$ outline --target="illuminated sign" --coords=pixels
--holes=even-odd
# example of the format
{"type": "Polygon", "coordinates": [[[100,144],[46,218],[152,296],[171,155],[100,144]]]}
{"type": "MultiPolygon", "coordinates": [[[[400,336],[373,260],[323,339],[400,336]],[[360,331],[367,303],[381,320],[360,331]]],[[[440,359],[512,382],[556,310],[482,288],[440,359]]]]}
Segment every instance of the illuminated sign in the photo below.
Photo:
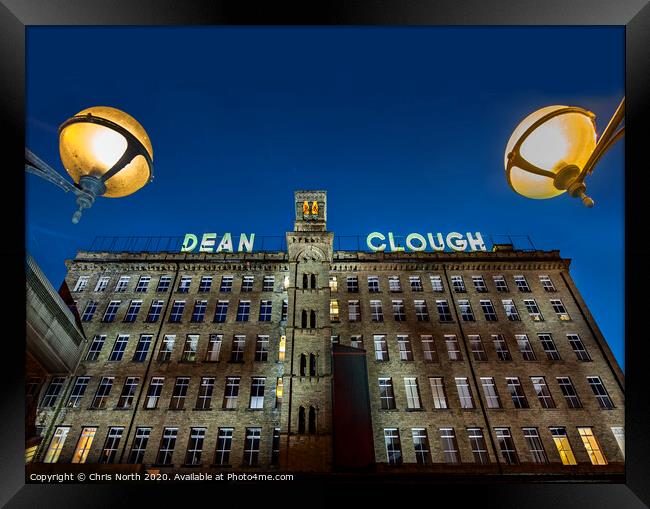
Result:
{"type": "MultiPolygon", "coordinates": [[[[227,252],[231,253],[235,252],[232,235],[231,233],[224,233],[221,237],[217,245],[217,233],[204,233],[201,237],[200,243],[196,234],[186,233],[184,239],[183,244],[181,248],[181,252],[192,252],[198,247],[198,252],[214,253],[227,252]]],[[[236,252],[252,252],[255,238],[255,234],[251,233],[250,235],[240,234],[236,252]]]]}
{"type": "Polygon", "coordinates": [[[427,233],[426,236],[418,233],[411,233],[406,236],[405,242],[406,246],[395,245],[395,238],[392,232],[388,232],[387,236],[379,232],[372,232],[367,237],[366,242],[368,247],[371,251],[378,252],[387,251],[394,252],[407,250],[417,252],[429,249],[433,251],[443,251],[447,248],[453,251],[466,251],[469,247],[469,251],[487,251],[484,241],[480,232],[461,234],[457,232],[450,232],[445,236],[441,233],[427,233]]]}

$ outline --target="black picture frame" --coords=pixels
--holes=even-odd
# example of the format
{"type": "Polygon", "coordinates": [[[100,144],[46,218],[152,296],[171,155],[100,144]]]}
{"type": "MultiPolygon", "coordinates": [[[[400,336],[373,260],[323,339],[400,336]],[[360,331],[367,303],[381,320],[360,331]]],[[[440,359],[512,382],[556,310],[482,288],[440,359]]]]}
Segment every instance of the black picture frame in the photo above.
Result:
{"type": "MultiPolygon", "coordinates": [[[[36,25],[240,25],[276,24],[300,25],[624,25],[626,37],[625,233],[626,333],[625,343],[626,387],[626,468],[624,484],[536,483],[462,484],[448,487],[456,507],[471,500],[492,507],[544,507],[635,508],[650,504],[650,440],[645,420],[650,405],[645,374],[648,338],[642,323],[644,282],[649,279],[643,265],[649,253],[643,244],[646,228],[641,204],[648,163],[641,150],[647,139],[642,135],[650,94],[650,7],[647,0],[447,0],[305,2],[287,9],[270,3],[262,7],[246,2],[220,2],[201,0],[2,0],[0,7],[0,97],[3,126],[3,163],[8,186],[2,199],[5,237],[2,253],[5,286],[5,326],[11,324],[11,332],[5,329],[0,428],[1,451],[0,472],[0,503],[13,507],[45,505],[67,507],[133,505],[138,496],[149,506],[169,497],[167,486],[143,486],[139,484],[47,485],[24,484],[24,331],[25,263],[24,174],[20,171],[25,143],[25,27],[36,25]]],[[[288,504],[298,482],[264,485],[263,493],[276,496],[277,504],[288,504]]],[[[187,504],[203,487],[213,497],[227,485],[191,485],[191,499],[188,484],[181,485],[187,504]]],[[[311,498],[338,492],[325,477],[313,482],[311,498]]],[[[405,498],[413,495],[413,487],[405,491],[371,487],[369,480],[364,493],[383,496],[392,491],[405,498]]],[[[436,497],[447,488],[441,484],[434,488],[417,489],[415,494],[436,497]]],[[[246,494],[260,485],[240,483],[227,486],[246,494]]]]}

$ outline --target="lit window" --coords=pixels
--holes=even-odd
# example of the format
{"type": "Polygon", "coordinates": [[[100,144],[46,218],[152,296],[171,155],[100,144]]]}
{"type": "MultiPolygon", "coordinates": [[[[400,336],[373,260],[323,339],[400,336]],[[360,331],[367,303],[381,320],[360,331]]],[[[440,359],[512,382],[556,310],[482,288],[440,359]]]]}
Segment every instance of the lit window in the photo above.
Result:
{"type": "Polygon", "coordinates": [[[518,464],[519,461],[511,435],[510,428],[495,428],[495,433],[502,457],[506,464],[518,464]]]}
{"type": "Polygon", "coordinates": [[[375,361],[389,361],[388,348],[387,350],[386,335],[374,335],[373,339],[375,348],[375,361]]]}
{"type": "Polygon", "coordinates": [[[530,453],[534,463],[548,463],[548,459],[539,435],[537,428],[522,428],[523,435],[528,445],[530,453]]]}
{"type": "Polygon", "coordinates": [[[535,300],[533,299],[527,299],[523,301],[526,308],[529,314],[533,321],[539,322],[544,321],[544,319],[539,309],[535,300]]]}
{"type": "Polygon", "coordinates": [[[550,302],[552,307],[558,318],[562,321],[570,321],[571,319],[568,313],[561,300],[557,299],[551,299],[550,302]]]}
{"type": "Polygon", "coordinates": [[[467,428],[468,437],[475,463],[480,464],[486,464],[490,463],[486,442],[481,428],[467,428]]]}
{"type": "Polygon", "coordinates": [[[379,378],[380,408],[384,410],[392,410],[396,408],[393,387],[391,378],[379,378]]]}
{"type": "Polygon", "coordinates": [[[400,438],[398,429],[394,428],[388,428],[384,430],[385,444],[387,456],[388,464],[393,465],[398,465],[402,463],[402,456],[400,438]]]}
{"type": "Polygon", "coordinates": [[[74,463],[85,463],[93,441],[94,437],[96,433],[97,429],[96,427],[84,427],[82,431],[73,455],[71,462],[74,463]]]}
{"type": "Polygon", "coordinates": [[[339,320],[339,307],[338,300],[334,299],[330,299],[330,320],[333,322],[338,322],[339,320]]]}
{"type": "Polygon", "coordinates": [[[419,390],[417,378],[404,378],[404,382],[407,401],[407,409],[421,409],[419,390]]]}
{"type": "Polygon", "coordinates": [[[331,292],[337,292],[338,288],[338,284],[336,276],[330,276],[329,281],[329,285],[331,292]]]}
{"type": "Polygon", "coordinates": [[[575,465],[577,464],[564,427],[553,427],[549,428],[561,460],[563,465],[575,465]]]}
{"type": "Polygon", "coordinates": [[[440,433],[442,448],[446,464],[447,463],[453,464],[460,463],[460,456],[454,430],[453,428],[441,428],[440,433]]]}
{"type": "Polygon", "coordinates": [[[445,393],[443,379],[442,377],[430,377],[429,380],[432,393],[433,397],[434,407],[437,409],[448,409],[446,394],[445,393]]]}
{"type": "Polygon", "coordinates": [[[474,404],[472,396],[470,387],[467,378],[455,378],[456,385],[460,402],[461,408],[468,409],[474,408],[474,404]]]}
{"type": "Polygon", "coordinates": [[[494,378],[490,377],[482,377],[480,378],[484,393],[488,408],[501,408],[501,404],[497,389],[495,383],[494,378]]]}
{"type": "Polygon", "coordinates": [[[283,362],[285,360],[286,348],[286,335],[285,337],[284,335],[280,337],[279,346],[279,356],[278,358],[279,362],[283,362]]]}
{"type": "Polygon", "coordinates": [[[276,389],[275,391],[276,395],[276,399],[275,408],[280,408],[281,406],[283,395],[284,388],[283,379],[282,377],[278,377],[276,383],[276,389]]]}
{"type": "Polygon", "coordinates": [[[417,463],[423,465],[427,465],[431,464],[430,448],[426,428],[412,428],[412,436],[417,463]]]}
{"type": "Polygon", "coordinates": [[[605,465],[608,463],[595,436],[591,427],[577,427],[578,431],[586,450],[593,465],[605,465]]]}
{"type": "Polygon", "coordinates": [[[44,459],[44,463],[55,463],[57,462],[64,445],[65,441],[70,430],[70,428],[65,426],[58,426],[56,429],[47,451],[44,459]]]}

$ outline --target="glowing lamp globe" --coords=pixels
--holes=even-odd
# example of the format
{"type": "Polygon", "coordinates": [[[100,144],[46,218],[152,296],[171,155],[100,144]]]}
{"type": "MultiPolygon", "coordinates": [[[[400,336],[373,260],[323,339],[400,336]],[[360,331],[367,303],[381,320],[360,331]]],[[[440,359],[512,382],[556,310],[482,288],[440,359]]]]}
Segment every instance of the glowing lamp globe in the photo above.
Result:
{"type": "Polygon", "coordinates": [[[581,108],[555,105],[540,109],[529,115],[516,127],[506,146],[504,162],[507,180],[511,188],[519,194],[529,198],[538,199],[552,198],[564,193],[585,166],[596,146],[597,138],[594,114],[581,108]]]}
{"type": "Polygon", "coordinates": [[[122,111],[111,107],[98,106],[82,110],[59,127],[59,146],[62,163],[78,188],[88,192],[91,196],[89,207],[96,196],[103,196],[113,198],[127,196],[137,191],[153,179],[153,152],[151,142],[145,130],[133,117],[122,111]]]}

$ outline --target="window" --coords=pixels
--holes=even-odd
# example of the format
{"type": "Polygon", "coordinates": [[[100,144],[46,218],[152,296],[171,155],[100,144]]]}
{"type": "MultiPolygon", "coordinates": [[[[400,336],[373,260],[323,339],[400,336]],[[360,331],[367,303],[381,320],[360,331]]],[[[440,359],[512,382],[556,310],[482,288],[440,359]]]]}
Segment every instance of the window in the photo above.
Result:
{"type": "Polygon", "coordinates": [[[228,308],[229,301],[219,300],[215,309],[214,322],[219,323],[225,323],[226,319],[228,308]]]}
{"type": "Polygon", "coordinates": [[[402,291],[401,284],[399,276],[391,276],[388,278],[389,284],[389,291],[392,292],[400,292],[402,291]]]}
{"type": "Polygon", "coordinates": [[[512,358],[505,339],[502,334],[493,334],[492,339],[497,357],[500,361],[511,361],[512,358]]]}
{"type": "Polygon", "coordinates": [[[106,289],[108,285],[110,279],[111,278],[107,276],[103,276],[99,278],[94,290],[96,292],[104,292],[106,289]]]}
{"type": "Polygon", "coordinates": [[[530,293],[530,288],[526,279],[525,276],[521,275],[515,275],[514,278],[515,284],[520,292],[526,293],[530,293]]]}
{"type": "Polygon", "coordinates": [[[530,378],[537,397],[542,408],[555,408],[555,404],[545,379],[544,377],[534,376],[530,378]]]}
{"type": "Polygon", "coordinates": [[[376,293],[380,292],[379,276],[368,276],[367,280],[369,293],[376,293]]]}
{"type": "Polygon", "coordinates": [[[361,320],[360,313],[360,302],[357,300],[349,300],[348,303],[348,313],[350,322],[357,322],[361,320]]]}
{"type": "Polygon", "coordinates": [[[157,322],[161,314],[164,303],[164,300],[153,300],[150,307],[147,317],[145,321],[148,323],[153,323],[157,322]]]}
{"type": "Polygon", "coordinates": [[[262,291],[265,292],[273,292],[274,290],[275,278],[274,276],[264,276],[263,279],[263,284],[262,291]]]}
{"type": "Polygon", "coordinates": [[[289,300],[285,299],[282,302],[281,315],[281,319],[282,323],[287,321],[288,313],[288,301],[289,300]]]}
{"type": "Polygon", "coordinates": [[[338,300],[334,299],[330,299],[330,320],[333,322],[338,322],[339,320],[339,305],[338,300]]]}
{"type": "Polygon", "coordinates": [[[433,338],[431,335],[422,335],[420,338],[422,347],[423,355],[425,362],[437,362],[439,361],[437,352],[433,338]]]}
{"type": "Polygon", "coordinates": [[[103,409],[106,407],[106,403],[111,391],[114,381],[114,377],[102,377],[99,384],[92,402],[90,407],[93,409],[103,409]]]}
{"type": "Polygon", "coordinates": [[[519,350],[522,355],[523,360],[528,361],[535,361],[536,357],[529,340],[527,335],[523,334],[516,334],[515,337],[519,350]]]}
{"type": "Polygon", "coordinates": [[[498,319],[493,305],[491,300],[480,300],[480,304],[485,317],[485,321],[497,321],[498,319]]]}
{"type": "Polygon", "coordinates": [[[188,293],[189,291],[192,280],[192,276],[182,276],[177,289],[178,293],[188,293]]]}
{"type": "Polygon", "coordinates": [[[178,428],[164,428],[163,434],[160,445],[156,461],[156,464],[161,465],[171,465],[173,453],[178,433],[178,428]]]}
{"type": "Polygon", "coordinates": [[[124,429],[123,427],[110,427],[106,439],[102,452],[97,463],[114,463],[124,429]]]}
{"type": "Polygon", "coordinates": [[[604,385],[601,380],[599,376],[588,376],[587,380],[596,398],[601,409],[613,409],[614,405],[604,385]]]}
{"type": "Polygon", "coordinates": [[[529,314],[533,321],[539,322],[544,321],[544,319],[539,309],[535,300],[533,299],[527,299],[523,301],[526,308],[529,314]]]}
{"type": "Polygon", "coordinates": [[[157,407],[158,403],[162,390],[164,382],[164,377],[152,377],[149,387],[147,395],[145,401],[145,409],[153,409],[157,407]]]}
{"type": "Polygon", "coordinates": [[[437,409],[448,409],[446,394],[445,393],[443,379],[442,377],[430,377],[429,380],[433,398],[434,406],[437,409]]]}
{"type": "Polygon", "coordinates": [[[475,321],[472,309],[469,300],[458,300],[458,304],[460,309],[460,314],[463,321],[475,321]]]}
{"type": "Polygon", "coordinates": [[[393,387],[391,378],[379,378],[380,408],[384,410],[392,410],[396,408],[393,387]]]}
{"type": "Polygon", "coordinates": [[[458,293],[464,293],[466,292],[466,288],[462,276],[451,276],[452,286],[455,292],[458,293]]]}
{"type": "Polygon", "coordinates": [[[400,360],[405,361],[413,361],[413,356],[411,344],[410,340],[408,335],[398,335],[397,338],[399,352],[400,356],[400,360]]]}
{"type": "Polygon", "coordinates": [[[495,275],[497,276],[493,276],[493,279],[497,292],[504,293],[510,292],[506,281],[504,277],[500,275],[495,275]]]}
{"type": "Polygon", "coordinates": [[[97,429],[96,427],[84,427],[81,432],[80,437],[78,441],[72,458],[71,463],[85,463],[89,452],[92,445],[93,440],[96,433],[97,429]]]}
{"type": "Polygon", "coordinates": [[[351,338],[351,347],[363,349],[364,348],[362,335],[352,335],[351,338]]]}
{"type": "Polygon", "coordinates": [[[135,292],[141,293],[147,291],[151,278],[150,276],[141,276],[139,279],[135,289],[135,292]]]}
{"type": "Polygon", "coordinates": [[[121,361],[125,350],[127,346],[129,338],[129,335],[118,335],[113,348],[109,356],[109,361],[121,361]]]}
{"type": "Polygon", "coordinates": [[[235,409],[237,406],[237,402],[239,393],[240,377],[228,377],[226,380],[226,384],[225,388],[223,406],[224,409],[235,409]]]}
{"type": "Polygon", "coordinates": [[[159,350],[158,357],[158,362],[166,362],[170,361],[172,352],[174,347],[176,336],[174,335],[165,335],[159,350]]]}
{"type": "Polygon", "coordinates": [[[421,409],[418,383],[417,382],[417,378],[412,378],[404,378],[404,382],[407,401],[407,409],[421,409]]]}
{"type": "Polygon", "coordinates": [[[411,291],[416,292],[422,292],[423,290],[421,279],[419,276],[410,276],[409,278],[410,288],[411,286],[411,291]]]}
{"type": "Polygon", "coordinates": [[[282,362],[285,360],[286,348],[286,336],[282,335],[281,337],[280,335],[279,346],[278,362],[282,362]]]}
{"type": "Polygon", "coordinates": [[[211,288],[212,282],[212,276],[202,276],[200,280],[199,285],[198,292],[202,293],[209,292],[211,288]]]}
{"type": "Polygon", "coordinates": [[[474,361],[487,361],[487,356],[480,335],[468,335],[468,339],[470,344],[470,348],[474,361]]]}
{"type": "Polygon", "coordinates": [[[445,335],[444,338],[448,354],[448,358],[452,361],[462,361],[462,356],[460,350],[459,344],[456,335],[445,335]]]}
{"type": "Polygon", "coordinates": [[[92,300],[89,300],[84,311],[82,316],[82,320],[83,322],[87,322],[91,321],[97,308],[97,302],[92,300]]]}
{"type": "Polygon", "coordinates": [[[506,384],[510,393],[514,406],[514,407],[518,409],[529,408],[529,405],[519,379],[518,377],[506,377],[506,384]]]}
{"type": "Polygon", "coordinates": [[[131,408],[133,401],[137,388],[140,379],[137,377],[127,377],[125,380],[122,391],[118,400],[117,407],[121,409],[126,409],[131,408]]]}
{"type": "Polygon", "coordinates": [[[89,280],[89,276],[80,276],[77,281],[74,287],[73,292],[80,292],[84,291],[87,286],[89,280]]]}
{"type": "Polygon", "coordinates": [[[561,460],[563,465],[575,465],[577,464],[564,427],[553,427],[549,428],[561,460]]]}
{"type": "Polygon", "coordinates": [[[564,321],[569,321],[571,320],[570,316],[567,311],[560,299],[550,299],[550,303],[559,320],[564,321]]]}
{"type": "Polygon", "coordinates": [[[196,428],[192,427],[190,431],[190,437],[188,443],[185,459],[185,465],[200,465],[204,441],[206,432],[206,428],[196,428]]]}
{"type": "Polygon", "coordinates": [[[184,404],[189,384],[189,377],[177,377],[170,402],[169,408],[172,410],[179,410],[184,408],[184,404]]]}
{"type": "Polygon", "coordinates": [[[625,444],[624,427],[611,427],[611,430],[616,440],[623,457],[625,457],[625,444]]]}
{"type": "Polygon", "coordinates": [[[340,344],[340,336],[338,335],[331,335],[330,337],[331,343],[332,345],[336,344],[340,344]]]}
{"type": "Polygon", "coordinates": [[[130,463],[136,465],[141,463],[144,458],[144,454],[147,449],[147,444],[151,435],[151,428],[136,428],[135,435],[127,463],[130,463]]]}
{"type": "Polygon", "coordinates": [[[431,461],[430,448],[426,428],[412,428],[412,436],[417,463],[423,465],[430,465],[431,461]]]}
{"type": "Polygon", "coordinates": [[[198,348],[199,335],[192,334],[187,336],[184,345],[183,352],[181,357],[181,361],[186,362],[195,362],[198,348]]]}
{"type": "Polygon", "coordinates": [[[338,290],[338,284],[337,277],[335,276],[330,276],[329,281],[329,287],[331,292],[337,292],[338,290]]]}
{"type": "Polygon", "coordinates": [[[107,306],[104,314],[101,322],[108,323],[113,322],[114,320],[121,301],[118,300],[111,301],[107,306]]]}
{"type": "Polygon", "coordinates": [[[207,300],[196,300],[195,303],[191,318],[191,322],[196,323],[200,323],[204,321],[207,305],[207,300]]]}
{"type": "Polygon", "coordinates": [[[425,322],[429,322],[429,317],[428,308],[425,300],[415,300],[414,302],[416,314],[417,321],[425,322]]]}
{"type": "Polygon", "coordinates": [[[85,393],[87,387],[89,382],[90,378],[89,376],[77,376],[67,403],[67,407],[77,408],[79,407],[80,401],[85,393]]]}
{"type": "Polygon", "coordinates": [[[389,356],[387,346],[386,337],[385,335],[374,335],[373,337],[375,349],[375,361],[389,361],[389,356]]]}
{"type": "Polygon", "coordinates": [[[552,337],[551,334],[543,333],[545,334],[538,334],[542,347],[547,356],[549,360],[560,360],[560,356],[556,348],[556,346],[552,337]]]}
{"type": "Polygon", "coordinates": [[[520,321],[521,319],[513,300],[509,299],[503,299],[502,302],[507,318],[511,321],[520,321]]]}
{"type": "Polygon", "coordinates": [[[130,276],[121,276],[118,281],[114,290],[116,292],[125,292],[127,289],[128,284],[130,280],[130,276]]]}
{"type": "Polygon", "coordinates": [[[269,335],[258,335],[256,340],[255,361],[260,362],[268,362],[269,342],[269,335]]]}
{"type": "Polygon", "coordinates": [[[160,293],[164,293],[168,291],[171,285],[171,276],[166,276],[166,275],[160,277],[158,285],[157,284],[156,292],[160,293]]]}
{"type": "Polygon", "coordinates": [[[215,377],[202,377],[201,379],[196,405],[196,409],[201,410],[207,410],[211,409],[211,403],[215,382],[215,377]]]}
{"type": "Polygon", "coordinates": [[[65,441],[70,430],[70,428],[65,426],[58,426],[56,429],[52,439],[45,455],[44,459],[44,463],[57,463],[60,453],[63,448],[65,441]]]}
{"type": "Polygon", "coordinates": [[[383,322],[383,314],[382,305],[381,301],[377,300],[370,300],[371,314],[371,320],[374,322],[383,322]]]}
{"type": "Polygon", "coordinates": [[[275,407],[277,409],[281,408],[282,401],[284,389],[283,377],[278,377],[276,381],[276,387],[275,392],[276,396],[275,407]]]}
{"type": "Polygon", "coordinates": [[[548,463],[548,459],[539,435],[537,428],[522,428],[523,435],[528,445],[530,453],[534,463],[548,463]]]}
{"type": "Polygon", "coordinates": [[[445,300],[436,300],[436,304],[437,310],[439,314],[439,322],[453,322],[452,318],[451,313],[448,302],[445,300]]]}
{"type": "Polygon", "coordinates": [[[243,362],[244,358],[245,342],[246,336],[242,335],[235,335],[232,342],[231,358],[230,359],[231,362],[243,362]]]}
{"type": "Polygon", "coordinates": [[[142,300],[132,300],[127,311],[123,320],[123,322],[127,323],[131,323],[135,322],[139,313],[140,309],[142,305],[142,300]]]}
{"type": "Polygon", "coordinates": [[[460,457],[457,443],[454,428],[441,428],[440,433],[442,448],[446,464],[447,463],[453,464],[460,463],[460,457]]]}
{"type": "Polygon", "coordinates": [[[228,293],[232,291],[233,277],[234,276],[222,276],[221,281],[220,289],[219,291],[224,293],[228,293]]]}
{"type": "Polygon", "coordinates": [[[482,377],[480,378],[488,408],[501,408],[501,404],[497,389],[493,377],[482,377]]]}
{"type": "Polygon", "coordinates": [[[180,323],[182,319],[183,314],[185,305],[185,301],[179,301],[174,301],[170,315],[169,321],[173,323],[180,323]]]}
{"type": "Polygon", "coordinates": [[[556,289],[552,281],[548,275],[541,275],[540,274],[539,279],[543,287],[546,292],[556,292],[556,289]]]}
{"type": "Polygon", "coordinates": [[[578,431],[586,450],[593,465],[605,465],[608,463],[593,432],[592,427],[577,427],[578,431]]]}
{"type": "Polygon", "coordinates": [[[243,464],[249,466],[254,466],[258,465],[261,434],[261,428],[246,428],[246,434],[244,446],[244,453],[243,464]]]}
{"type": "Polygon", "coordinates": [[[248,321],[250,312],[250,301],[240,300],[239,303],[237,312],[236,321],[240,322],[244,322],[248,321]]]}
{"type": "Polygon", "coordinates": [[[477,292],[482,293],[486,293],[488,290],[484,280],[482,276],[473,276],[472,279],[475,288],[477,292]]]}
{"type": "Polygon", "coordinates": [[[55,406],[57,400],[63,386],[66,377],[53,377],[50,382],[43,398],[40,406],[44,408],[51,408],[55,406]]]}
{"type": "Polygon", "coordinates": [[[577,359],[581,361],[590,361],[591,359],[580,337],[576,334],[566,334],[570,345],[576,355],[577,359]]]}
{"type": "Polygon", "coordinates": [[[385,444],[388,463],[390,465],[397,465],[402,464],[402,456],[400,438],[398,429],[394,428],[388,428],[384,430],[385,444]]]}
{"type": "Polygon", "coordinates": [[[87,361],[96,361],[102,349],[106,339],[106,335],[95,335],[91,343],[85,359],[87,361]]]}
{"type": "Polygon", "coordinates": [[[468,409],[474,408],[474,404],[472,396],[470,387],[467,378],[455,378],[456,385],[460,402],[461,408],[468,409]]]}
{"type": "Polygon", "coordinates": [[[475,463],[480,464],[487,464],[490,462],[486,444],[482,428],[467,428],[468,437],[475,463]]]}
{"type": "Polygon", "coordinates": [[[232,444],[233,432],[233,428],[219,428],[215,454],[215,458],[214,463],[217,465],[228,465],[232,444]]]}
{"type": "Polygon", "coordinates": [[[518,464],[519,462],[518,458],[512,438],[510,428],[495,428],[495,433],[502,457],[506,464],[518,464]]]}
{"type": "Polygon", "coordinates": [[[350,293],[358,293],[359,289],[358,281],[358,277],[356,276],[348,276],[346,279],[347,287],[347,291],[350,293]]]}
{"type": "Polygon", "coordinates": [[[239,291],[244,292],[251,292],[253,289],[254,280],[254,276],[243,276],[242,281],[241,290],[239,291]]]}
{"type": "Polygon", "coordinates": [[[557,377],[557,382],[560,388],[569,408],[581,408],[582,405],[573,385],[569,377],[557,377]]]}
{"type": "Polygon", "coordinates": [[[431,277],[430,275],[430,280],[432,287],[432,291],[435,292],[440,293],[444,292],[444,288],[442,282],[441,276],[433,275],[431,277]]]}
{"type": "Polygon", "coordinates": [[[395,321],[401,322],[406,320],[404,304],[404,300],[392,300],[392,305],[393,313],[395,321]]]}

